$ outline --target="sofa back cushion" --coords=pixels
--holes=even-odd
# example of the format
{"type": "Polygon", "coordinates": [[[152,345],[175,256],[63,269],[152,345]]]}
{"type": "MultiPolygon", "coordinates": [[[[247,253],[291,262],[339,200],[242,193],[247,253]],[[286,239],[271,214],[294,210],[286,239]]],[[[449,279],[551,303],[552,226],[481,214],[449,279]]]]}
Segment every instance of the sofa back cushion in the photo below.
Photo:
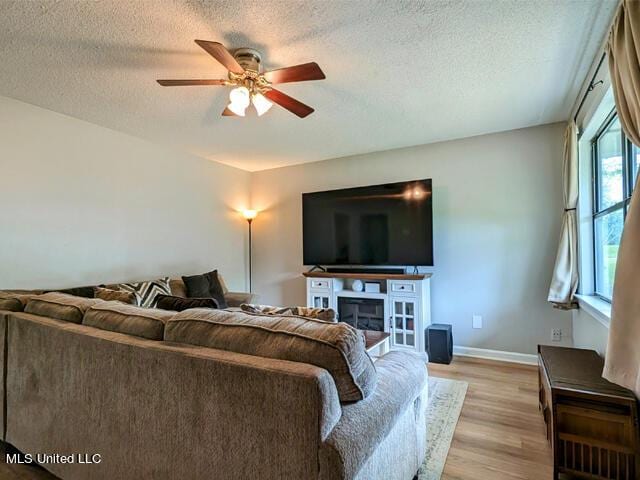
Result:
{"type": "Polygon", "coordinates": [[[165,341],[176,342],[203,346],[264,357],[306,363],[326,369],[332,376],[336,385],[341,402],[351,402],[364,399],[373,391],[376,381],[376,375],[373,363],[366,352],[363,333],[344,323],[332,323],[305,318],[252,315],[242,313],[219,310],[191,309],[177,314],[165,326],[165,341]]]}
{"type": "Polygon", "coordinates": [[[30,294],[24,294],[8,292],[0,291],[0,310],[10,311],[17,312],[22,312],[24,309],[28,300],[34,296],[30,294]]]}
{"type": "Polygon", "coordinates": [[[91,307],[105,301],[99,299],[79,297],[63,293],[53,292],[31,297],[28,301],[24,310],[27,313],[80,324],[86,311],[91,307]]]}
{"type": "Polygon", "coordinates": [[[121,303],[116,301],[104,302],[87,310],[84,316],[82,324],[105,330],[127,334],[152,340],[162,340],[164,333],[165,323],[176,314],[175,312],[163,310],[145,308],[121,303]]]}

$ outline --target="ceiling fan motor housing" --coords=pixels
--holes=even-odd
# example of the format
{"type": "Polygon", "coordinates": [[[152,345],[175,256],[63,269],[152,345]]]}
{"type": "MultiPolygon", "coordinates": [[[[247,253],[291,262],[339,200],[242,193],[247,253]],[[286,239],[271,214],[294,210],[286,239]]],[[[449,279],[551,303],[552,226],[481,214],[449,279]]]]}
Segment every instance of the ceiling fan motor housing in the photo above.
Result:
{"type": "Polygon", "coordinates": [[[238,48],[234,53],[234,57],[239,64],[246,70],[250,70],[259,74],[260,70],[261,56],[257,50],[249,48],[238,48]]]}

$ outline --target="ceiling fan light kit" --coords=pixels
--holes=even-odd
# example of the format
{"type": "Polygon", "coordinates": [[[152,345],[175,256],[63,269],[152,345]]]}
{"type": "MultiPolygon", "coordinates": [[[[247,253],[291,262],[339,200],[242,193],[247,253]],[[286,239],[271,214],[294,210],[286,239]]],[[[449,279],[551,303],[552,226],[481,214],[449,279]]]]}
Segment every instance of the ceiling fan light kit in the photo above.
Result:
{"type": "Polygon", "coordinates": [[[195,40],[195,42],[228,69],[228,80],[157,80],[161,86],[201,86],[205,85],[228,86],[234,86],[229,95],[230,102],[222,113],[223,116],[237,116],[244,117],[248,107],[253,104],[258,116],[262,116],[276,103],[301,118],[305,117],[312,113],[314,109],[274,88],[272,84],[287,83],[314,80],[320,80],[326,78],[319,66],[314,62],[299,65],[261,73],[261,56],[259,52],[250,48],[238,48],[233,55],[219,42],[195,40]]]}

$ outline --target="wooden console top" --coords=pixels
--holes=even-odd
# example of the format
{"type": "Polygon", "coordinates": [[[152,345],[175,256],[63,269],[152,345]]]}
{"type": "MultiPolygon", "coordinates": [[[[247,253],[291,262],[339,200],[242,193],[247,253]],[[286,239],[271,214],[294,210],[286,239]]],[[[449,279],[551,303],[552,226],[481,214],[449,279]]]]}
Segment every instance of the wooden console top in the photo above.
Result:
{"type": "Polygon", "coordinates": [[[392,274],[370,273],[345,273],[323,272],[304,272],[303,275],[310,278],[348,278],[370,280],[423,280],[432,276],[432,273],[420,274],[392,274]]]}

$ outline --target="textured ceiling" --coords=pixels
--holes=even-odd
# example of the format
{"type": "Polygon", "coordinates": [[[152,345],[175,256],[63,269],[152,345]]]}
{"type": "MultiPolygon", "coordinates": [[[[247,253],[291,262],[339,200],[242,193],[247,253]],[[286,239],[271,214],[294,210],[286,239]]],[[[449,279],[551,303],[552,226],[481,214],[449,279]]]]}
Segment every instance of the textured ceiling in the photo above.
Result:
{"type": "Polygon", "coordinates": [[[306,1],[286,0],[154,1],[26,1],[0,0],[0,94],[244,169],[255,170],[519,128],[566,119],[616,7],[616,0],[540,1],[497,0],[439,1],[340,0],[306,1]],[[264,117],[221,118],[228,94],[227,87],[162,88],[155,83],[156,78],[222,78],[226,71],[192,41],[197,38],[220,41],[230,49],[248,46],[261,50],[267,70],[316,60],[326,73],[327,80],[283,85],[281,90],[316,108],[316,113],[302,120],[276,106],[264,117]]]}

